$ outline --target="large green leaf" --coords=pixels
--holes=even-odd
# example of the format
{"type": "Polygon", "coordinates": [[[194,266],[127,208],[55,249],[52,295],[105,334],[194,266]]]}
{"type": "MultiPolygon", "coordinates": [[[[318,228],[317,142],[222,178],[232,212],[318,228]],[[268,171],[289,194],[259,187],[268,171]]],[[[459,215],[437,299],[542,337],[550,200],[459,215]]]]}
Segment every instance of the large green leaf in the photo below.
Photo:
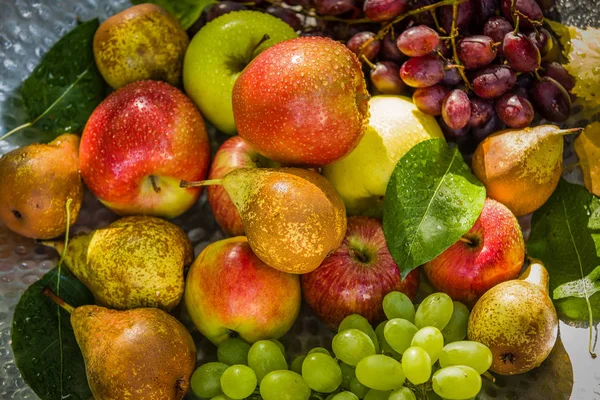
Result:
{"type": "Polygon", "coordinates": [[[545,262],[550,276],[550,292],[553,296],[560,315],[576,321],[590,321],[590,314],[600,317],[600,294],[594,288],[598,280],[597,268],[600,264],[600,199],[587,191],[584,187],[561,180],[556,190],[544,206],[534,213],[530,238],[527,244],[528,254],[545,262]]]}
{"type": "Polygon", "coordinates": [[[443,139],[433,139],[419,143],[403,156],[396,166],[388,185],[384,202],[383,228],[389,250],[400,270],[403,277],[416,267],[433,259],[457,241],[472,227],[482,210],[486,194],[484,186],[472,173],[460,154],[457,148],[450,148],[443,139]]]}
{"type": "Polygon", "coordinates": [[[197,21],[205,7],[206,7],[217,2],[217,0],[132,0],[132,4],[153,3],[165,9],[179,19],[184,29],[188,29],[197,21]]]}
{"type": "Polygon", "coordinates": [[[43,287],[48,287],[61,296],[68,303],[75,307],[93,303],[93,297],[86,287],[71,275],[65,268],[61,268],[59,281],[59,268],[57,267],[50,271],[40,280],[29,287],[23,294],[15,310],[12,329],[12,345],[16,364],[23,378],[42,400],[52,400],[75,399],[87,400],[92,397],[87,381],[83,358],[74,336],[70,321],[69,314],[42,294],[43,287]]]}
{"type": "Polygon", "coordinates": [[[42,130],[56,134],[81,132],[88,118],[96,107],[103,99],[105,95],[105,84],[95,64],[93,53],[93,37],[99,25],[97,18],[80,24],[57,42],[48,52],[33,72],[24,82],[21,88],[21,92],[26,112],[31,120],[29,125],[33,125],[42,130]]]}

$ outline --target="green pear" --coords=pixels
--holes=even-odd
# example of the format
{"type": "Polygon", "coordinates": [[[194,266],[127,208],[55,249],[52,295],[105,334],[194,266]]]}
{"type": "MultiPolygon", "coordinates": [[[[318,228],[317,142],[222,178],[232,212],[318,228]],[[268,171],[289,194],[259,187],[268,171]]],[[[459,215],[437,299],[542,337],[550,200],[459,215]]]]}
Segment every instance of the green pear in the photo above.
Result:
{"type": "Polygon", "coordinates": [[[71,314],[70,319],[74,334],[83,356],[89,386],[95,400],[178,400],[183,399],[190,386],[190,378],[196,364],[196,349],[192,338],[184,326],[176,319],[164,311],[154,308],[143,308],[121,311],[90,305],[73,308],[46,288],[43,293],[71,314]]]}
{"type": "MultiPolygon", "coordinates": [[[[120,219],[104,228],[93,231],[86,235],[75,236],[69,241],[66,256],[64,260],[66,266],[94,295],[98,304],[117,309],[129,309],[141,307],[155,307],[168,311],[174,308],[180,302],[184,289],[184,266],[192,263],[193,251],[190,241],[182,230],[174,224],[158,218],[149,216],[133,216],[120,219]]],[[[62,252],[64,248],[64,242],[43,242],[62,252]]]]}

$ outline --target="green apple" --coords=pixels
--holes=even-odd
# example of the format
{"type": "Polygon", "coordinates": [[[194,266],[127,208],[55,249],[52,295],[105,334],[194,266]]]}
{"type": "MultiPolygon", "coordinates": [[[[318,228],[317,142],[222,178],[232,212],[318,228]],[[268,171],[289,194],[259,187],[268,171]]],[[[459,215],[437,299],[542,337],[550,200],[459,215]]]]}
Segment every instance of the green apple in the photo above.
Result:
{"type": "Polygon", "coordinates": [[[324,167],[322,172],[332,183],[343,199],[349,215],[365,215],[381,217],[383,200],[390,177],[397,163],[404,154],[419,142],[434,138],[443,138],[443,134],[435,118],[420,112],[408,97],[393,95],[382,95],[372,97],[369,103],[370,109],[369,125],[364,136],[354,150],[343,158],[324,167]]]}
{"type": "Polygon", "coordinates": [[[183,73],[184,88],[186,92],[207,119],[222,132],[233,135],[236,131],[232,108],[232,90],[237,77],[249,62],[265,49],[279,42],[297,37],[296,33],[289,25],[278,18],[261,12],[243,10],[222,15],[207,24],[193,38],[185,54],[183,73]]]}

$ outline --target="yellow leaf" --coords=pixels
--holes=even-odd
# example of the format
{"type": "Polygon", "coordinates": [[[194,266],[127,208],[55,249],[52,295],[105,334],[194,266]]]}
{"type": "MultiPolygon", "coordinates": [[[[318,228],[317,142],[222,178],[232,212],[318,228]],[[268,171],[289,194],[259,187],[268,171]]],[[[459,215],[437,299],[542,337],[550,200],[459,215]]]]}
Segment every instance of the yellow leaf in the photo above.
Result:
{"type": "Polygon", "coordinates": [[[574,146],[576,152],[579,158],[579,164],[583,172],[585,188],[596,196],[600,196],[600,122],[593,122],[575,139],[574,146]]]}
{"type": "Polygon", "coordinates": [[[572,91],[575,94],[585,100],[584,107],[596,108],[600,107],[600,29],[589,27],[586,30],[576,29],[577,35],[571,35],[570,46],[570,50],[567,55],[569,62],[565,67],[570,74],[575,77],[576,83],[572,91]]]}

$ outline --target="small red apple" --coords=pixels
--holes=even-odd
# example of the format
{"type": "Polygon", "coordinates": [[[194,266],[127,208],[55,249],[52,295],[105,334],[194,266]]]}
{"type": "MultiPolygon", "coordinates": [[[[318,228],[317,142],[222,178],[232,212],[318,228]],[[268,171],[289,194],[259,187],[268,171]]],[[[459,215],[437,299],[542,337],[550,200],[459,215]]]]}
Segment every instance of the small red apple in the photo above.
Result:
{"type": "Polygon", "coordinates": [[[94,195],[108,207],[120,215],[143,214],[172,218],[189,209],[196,201],[200,193],[200,188],[179,188],[181,179],[190,181],[201,180],[206,177],[210,156],[210,149],[203,119],[193,103],[180,91],[167,83],[147,80],[131,83],[110,94],[94,111],[85,126],[80,145],[80,171],[84,181],[94,195]]]}
{"type": "Polygon", "coordinates": [[[246,67],[237,79],[233,89],[232,100],[234,118],[239,135],[249,142],[264,156],[281,163],[294,165],[317,166],[328,164],[346,155],[357,145],[367,127],[369,96],[360,63],[354,54],[343,44],[324,37],[302,37],[281,42],[265,50],[246,67]]]}
{"type": "MultiPolygon", "coordinates": [[[[231,171],[237,168],[255,168],[268,167],[273,168],[279,166],[279,164],[268,159],[259,153],[239,136],[235,136],[223,142],[216,154],[210,168],[208,179],[217,179],[221,178],[231,171]]],[[[225,233],[231,236],[235,236],[244,235],[244,228],[238,212],[228,195],[221,185],[207,186],[208,200],[213,214],[218,224],[225,233]]]]}
{"type": "Polygon", "coordinates": [[[279,271],[264,264],[251,250],[246,237],[240,236],[215,242],[206,247],[190,268],[186,281],[185,295],[185,303],[192,320],[200,332],[212,342],[217,345],[233,335],[237,335],[249,343],[264,339],[280,338],[291,328],[299,313],[301,302],[300,282],[298,276],[279,271]]]}
{"type": "Polygon", "coordinates": [[[516,278],[520,272],[523,264],[525,255],[524,242],[521,229],[517,219],[507,207],[497,201],[487,198],[484,204],[483,210],[473,226],[463,238],[432,260],[425,264],[424,268],[427,278],[436,289],[446,293],[455,300],[473,306],[480,297],[488,290],[499,283],[516,278]]]}
{"type": "Polygon", "coordinates": [[[346,235],[341,245],[325,259],[318,269],[302,276],[302,286],[305,299],[322,321],[335,330],[341,321],[350,314],[359,314],[368,319],[371,324],[375,324],[384,319],[382,304],[384,296],[391,291],[400,291],[406,294],[409,298],[414,299],[419,285],[419,273],[417,269],[411,271],[405,279],[401,280],[399,269],[389,253],[380,220],[367,217],[358,216],[348,218],[346,235]]]}

